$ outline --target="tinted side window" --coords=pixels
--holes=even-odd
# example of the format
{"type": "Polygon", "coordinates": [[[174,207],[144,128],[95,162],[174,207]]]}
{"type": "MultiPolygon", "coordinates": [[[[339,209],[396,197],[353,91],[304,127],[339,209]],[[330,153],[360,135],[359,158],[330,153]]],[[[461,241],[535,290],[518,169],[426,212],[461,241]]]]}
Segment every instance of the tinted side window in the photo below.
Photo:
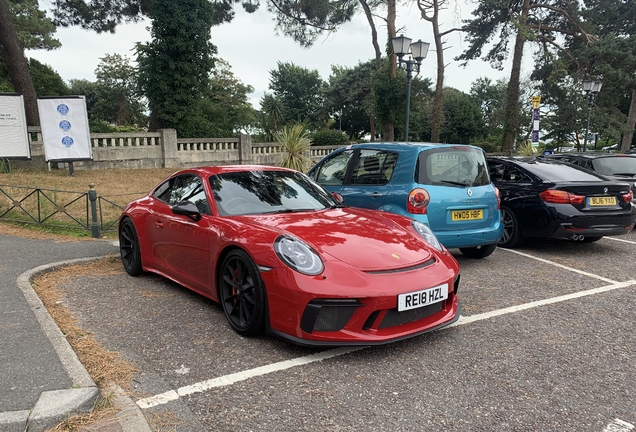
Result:
{"type": "Polygon", "coordinates": [[[398,156],[396,153],[377,150],[361,150],[360,155],[353,168],[351,180],[351,184],[374,184],[383,185],[388,183],[394,170],[398,156]]]}
{"type": "Polygon", "coordinates": [[[494,161],[488,161],[489,173],[491,180],[494,182],[502,181],[503,179],[504,171],[505,167],[503,163],[494,161]]]}
{"type": "Polygon", "coordinates": [[[523,173],[523,172],[516,168],[511,166],[507,166],[504,172],[503,179],[504,182],[515,183],[527,182],[531,180],[523,173]]]}
{"type": "Polygon", "coordinates": [[[208,203],[201,179],[195,175],[187,174],[181,176],[175,177],[169,180],[157,188],[154,195],[157,198],[171,205],[175,205],[182,201],[189,201],[196,205],[200,212],[206,214],[210,214],[208,203]]]}
{"type": "Polygon", "coordinates": [[[159,186],[158,186],[153,195],[156,198],[167,203],[170,203],[170,197],[172,193],[172,186],[176,180],[175,178],[171,178],[159,186]]]}
{"type": "Polygon", "coordinates": [[[324,161],[322,165],[319,167],[315,177],[317,183],[325,185],[342,185],[346,174],[348,164],[353,153],[352,149],[338,153],[331,158],[324,161]]]}

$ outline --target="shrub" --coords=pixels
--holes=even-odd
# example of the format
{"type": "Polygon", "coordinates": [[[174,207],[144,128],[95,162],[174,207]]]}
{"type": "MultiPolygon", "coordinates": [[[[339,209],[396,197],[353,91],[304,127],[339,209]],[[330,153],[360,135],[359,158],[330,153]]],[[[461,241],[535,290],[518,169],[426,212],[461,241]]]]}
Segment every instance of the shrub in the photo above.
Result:
{"type": "Polygon", "coordinates": [[[304,153],[309,150],[310,142],[309,135],[302,125],[297,124],[292,126],[286,126],[279,132],[275,134],[275,138],[283,147],[283,154],[279,162],[280,166],[297,170],[298,171],[305,172],[311,167],[312,163],[311,159],[307,157],[304,153]]]}
{"type": "Polygon", "coordinates": [[[345,133],[335,130],[326,130],[320,130],[310,135],[311,145],[318,146],[343,145],[348,142],[348,137],[345,133]]]}

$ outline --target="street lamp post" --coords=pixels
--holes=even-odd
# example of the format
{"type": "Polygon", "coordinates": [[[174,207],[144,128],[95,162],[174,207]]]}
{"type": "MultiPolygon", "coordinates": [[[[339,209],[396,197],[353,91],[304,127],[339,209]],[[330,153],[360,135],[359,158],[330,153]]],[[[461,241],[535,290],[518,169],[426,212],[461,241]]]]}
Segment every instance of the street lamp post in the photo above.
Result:
{"type": "Polygon", "coordinates": [[[392,39],[393,50],[398,58],[398,67],[405,68],[407,75],[406,100],[406,108],[404,132],[404,141],[408,141],[409,118],[410,112],[410,94],[412,75],[413,71],[419,73],[422,60],[426,57],[430,44],[419,40],[411,44],[412,39],[401,35],[392,39]],[[409,59],[404,59],[404,55],[409,55],[409,59]]]}
{"type": "Polygon", "coordinates": [[[600,91],[602,86],[602,82],[598,80],[586,80],[582,82],[584,92],[585,92],[588,99],[588,115],[587,120],[586,131],[584,139],[583,152],[586,152],[587,142],[589,131],[591,112],[594,100],[595,100],[597,95],[600,91]]]}

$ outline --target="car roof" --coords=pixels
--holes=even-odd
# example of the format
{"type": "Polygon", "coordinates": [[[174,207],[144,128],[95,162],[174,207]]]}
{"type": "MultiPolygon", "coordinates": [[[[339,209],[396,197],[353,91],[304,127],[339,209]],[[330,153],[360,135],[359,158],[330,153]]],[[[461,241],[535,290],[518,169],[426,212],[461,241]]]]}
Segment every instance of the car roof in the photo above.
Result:
{"type": "Polygon", "coordinates": [[[176,175],[184,173],[197,173],[201,175],[215,175],[235,172],[256,171],[282,171],[297,172],[294,170],[281,167],[262,165],[218,165],[216,166],[205,166],[183,169],[176,172],[172,175],[176,175]]]}
{"type": "Polygon", "coordinates": [[[472,148],[482,150],[480,147],[467,144],[446,144],[422,142],[400,142],[392,141],[390,142],[371,142],[352,144],[345,146],[346,149],[366,148],[382,149],[397,150],[407,150],[420,149],[425,150],[439,148],[472,148]]]}
{"type": "Polygon", "coordinates": [[[501,156],[492,156],[487,158],[488,161],[493,161],[497,160],[511,163],[531,173],[538,178],[545,179],[546,172],[555,172],[554,166],[558,166],[558,172],[572,170],[585,172],[588,175],[602,180],[606,180],[604,177],[594,172],[570,163],[562,161],[558,159],[548,159],[536,157],[531,157],[515,156],[511,157],[501,156]],[[546,171],[545,165],[552,165],[551,171],[546,171]]]}
{"type": "Polygon", "coordinates": [[[562,153],[550,155],[545,155],[549,157],[552,156],[577,157],[589,159],[603,158],[622,157],[636,157],[636,154],[614,153],[606,153],[584,152],[578,152],[576,153],[572,153],[562,154],[562,153]]]}

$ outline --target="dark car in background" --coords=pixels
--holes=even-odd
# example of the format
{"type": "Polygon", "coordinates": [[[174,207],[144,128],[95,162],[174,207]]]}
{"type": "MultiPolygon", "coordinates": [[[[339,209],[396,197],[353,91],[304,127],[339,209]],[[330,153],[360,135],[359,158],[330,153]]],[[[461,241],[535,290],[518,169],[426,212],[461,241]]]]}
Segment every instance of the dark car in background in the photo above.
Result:
{"type": "Polygon", "coordinates": [[[557,154],[546,155],[542,158],[568,162],[576,165],[596,172],[613,180],[628,182],[633,192],[636,193],[636,154],[597,153],[587,152],[579,153],[557,154]]]}
{"type": "Polygon", "coordinates": [[[403,215],[429,226],[443,245],[447,248],[458,248],[466,257],[481,258],[491,255],[503,233],[500,217],[498,192],[489,178],[484,153],[482,148],[466,145],[385,142],[349,145],[332,152],[309,171],[308,175],[330,192],[339,194],[344,200],[345,205],[379,210],[403,215]]]}
{"type": "Polygon", "coordinates": [[[596,241],[607,235],[620,235],[629,233],[636,221],[636,207],[632,204],[633,194],[626,182],[613,181],[591,171],[565,162],[545,158],[489,157],[487,161],[491,179],[500,191],[504,234],[498,245],[511,248],[521,245],[526,238],[566,238],[588,243],[596,241]]]}

